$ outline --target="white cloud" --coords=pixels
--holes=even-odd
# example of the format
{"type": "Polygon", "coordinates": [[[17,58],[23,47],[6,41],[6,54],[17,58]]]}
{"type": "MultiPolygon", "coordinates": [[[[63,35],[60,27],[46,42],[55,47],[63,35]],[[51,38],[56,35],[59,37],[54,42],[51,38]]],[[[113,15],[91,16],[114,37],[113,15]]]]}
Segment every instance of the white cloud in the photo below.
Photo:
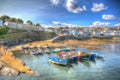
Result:
{"type": "Polygon", "coordinates": [[[49,28],[50,27],[54,28],[56,27],[51,24],[41,24],[41,26],[45,28],[49,28]]]}
{"type": "Polygon", "coordinates": [[[103,27],[108,26],[112,23],[106,22],[95,21],[95,23],[94,21],[92,26],[97,27],[103,27]]]}
{"type": "Polygon", "coordinates": [[[83,10],[86,11],[87,10],[86,7],[87,6],[83,6],[83,10]]]}
{"type": "Polygon", "coordinates": [[[93,7],[90,9],[94,12],[98,12],[106,9],[108,8],[102,3],[93,3],[93,7]]]}
{"type": "Polygon", "coordinates": [[[53,24],[56,25],[61,25],[61,23],[57,21],[53,21],[53,24]]]}
{"type": "Polygon", "coordinates": [[[72,24],[66,23],[62,23],[57,21],[53,21],[53,24],[57,26],[59,25],[63,27],[74,27],[77,26],[72,24]]]}
{"type": "Polygon", "coordinates": [[[61,23],[63,27],[75,27],[76,25],[65,23],[61,23]]]}
{"type": "Polygon", "coordinates": [[[120,27],[120,23],[118,23],[113,26],[117,27],[120,27]]]}
{"type": "Polygon", "coordinates": [[[103,16],[102,14],[102,19],[108,20],[112,20],[116,18],[114,15],[108,15],[104,14],[103,16]]]}
{"type": "Polygon", "coordinates": [[[50,0],[50,2],[54,5],[58,5],[60,2],[60,0],[50,0]]]}
{"type": "Polygon", "coordinates": [[[78,13],[85,11],[86,11],[86,6],[84,6],[81,8],[78,6],[77,1],[73,0],[66,0],[65,6],[66,8],[69,12],[78,13]]]}

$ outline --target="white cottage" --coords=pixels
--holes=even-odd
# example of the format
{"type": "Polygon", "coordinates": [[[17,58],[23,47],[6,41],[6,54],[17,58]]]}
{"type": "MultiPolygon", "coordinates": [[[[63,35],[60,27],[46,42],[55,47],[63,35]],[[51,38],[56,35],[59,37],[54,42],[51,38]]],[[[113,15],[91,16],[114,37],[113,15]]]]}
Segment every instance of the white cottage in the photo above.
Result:
{"type": "Polygon", "coordinates": [[[39,31],[39,28],[35,26],[26,24],[19,24],[12,22],[5,22],[4,25],[8,26],[8,27],[20,29],[28,30],[32,30],[39,31]]]}

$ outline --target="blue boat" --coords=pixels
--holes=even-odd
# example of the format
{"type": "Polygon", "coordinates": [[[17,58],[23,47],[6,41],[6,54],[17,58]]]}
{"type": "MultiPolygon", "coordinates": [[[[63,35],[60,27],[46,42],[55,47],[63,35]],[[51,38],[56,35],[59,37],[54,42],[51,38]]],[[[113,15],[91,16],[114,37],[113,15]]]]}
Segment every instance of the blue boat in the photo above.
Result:
{"type": "Polygon", "coordinates": [[[73,59],[73,61],[78,61],[79,60],[78,56],[74,56],[73,59]]]}
{"type": "Polygon", "coordinates": [[[95,59],[96,58],[96,54],[95,53],[91,53],[90,55],[90,59],[95,59]]]}
{"type": "Polygon", "coordinates": [[[56,57],[50,57],[49,60],[49,62],[56,64],[63,65],[67,65],[68,61],[67,59],[63,59],[56,57]]]}

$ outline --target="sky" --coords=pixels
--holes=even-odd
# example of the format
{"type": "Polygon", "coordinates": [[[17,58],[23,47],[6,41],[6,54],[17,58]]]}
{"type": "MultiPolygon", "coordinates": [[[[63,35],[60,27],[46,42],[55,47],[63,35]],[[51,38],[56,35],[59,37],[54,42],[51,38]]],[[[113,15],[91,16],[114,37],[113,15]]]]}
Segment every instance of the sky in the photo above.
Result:
{"type": "Polygon", "coordinates": [[[0,0],[0,16],[5,15],[7,15],[11,17],[14,17],[23,19],[25,21],[30,20],[34,23],[39,23],[45,26],[59,26],[57,25],[73,27],[76,26],[87,26],[91,27],[92,26],[98,27],[109,26],[107,27],[116,26],[120,26],[120,9],[119,4],[120,6],[120,0],[0,0]]]}

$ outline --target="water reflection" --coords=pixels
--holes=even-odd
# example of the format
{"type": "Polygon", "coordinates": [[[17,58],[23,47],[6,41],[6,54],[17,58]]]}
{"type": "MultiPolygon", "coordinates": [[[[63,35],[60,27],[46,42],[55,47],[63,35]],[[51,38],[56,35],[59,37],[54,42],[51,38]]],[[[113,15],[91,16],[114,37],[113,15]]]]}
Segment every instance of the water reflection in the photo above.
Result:
{"type": "MultiPolygon", "coordinates": [[[[104,53],[105,58],[97,58],[96,60],[92,60],[88,61],[86,60],[78,62],[74,62],[67,65],[68,66],[63,66],[52,64],[51,65],[48,61],[50,55],[45,54],[40,56],[32,56],[28,54],[23,54],[19,53],[15,54],[15,56],[23,61],[26,65],[30,66],[31,69],[36,71],[41,74],[39,75],[33,75],[33,76],[25,74],[21,74],[17,77],[6,77],[0,76],[0,80],[120,80],[120,75],[119,77],[120,69],[120,44],[112,44],[108,45],[105,45],[107,46],[103,49],[98,51],[93,51],[96,52],[100,52],[104,53]]],[[[75,50],[79,51],[79,50],[88,52],[92,50],[87,50],[82,48],[78,48],[75,50]]],[[[53,53],[52,55],[54,55],[53,53]]]]}
{"type": "Polygon", "coordinates": [[[104,58],[98,58],[95,60],[88,60],[90,61],[86,60],[83,60],[79,62],[80,61],[74,61],[76,62],[67,63],[69,64],[65,66],[61,65],[57,65],[53,63],[49,63],[51,66],[56,68],[57,69],[68,72],[69,70],[69,69],[82,65],[85,69],[85,67],[88,68],[92,66],[90,65],[96,65],[96,60],[100,60],[100,61],[104,62],[104,58]]]}

